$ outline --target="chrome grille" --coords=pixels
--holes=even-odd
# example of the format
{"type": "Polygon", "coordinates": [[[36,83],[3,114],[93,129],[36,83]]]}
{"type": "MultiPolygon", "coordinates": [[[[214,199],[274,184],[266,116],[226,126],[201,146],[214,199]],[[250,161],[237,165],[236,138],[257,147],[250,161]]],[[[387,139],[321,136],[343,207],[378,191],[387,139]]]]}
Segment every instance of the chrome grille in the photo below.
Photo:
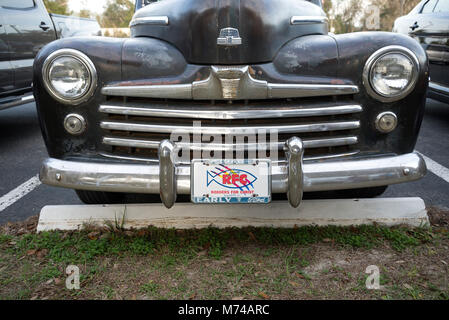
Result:
{"type": "MultiPolygon", "coordinates": [[[[283,149],[286,140],[293,136],[297,136],[303,139],[305,147],[305,160],[312,160],[339,157],[358,153],[357,145],[360,126],[359,114],[362,110],[362,107],[347,100],[336,102],[329,99],[324,102],[316,99],[287,99],[260,101],[235,101],[231,103],[224,101],[193,102],[188,100],[183,101],[129,98],[121,98],[113,97],[99,107],[99,112],[107,116],[99,123],[104,132],[102,141],[104,148],[103,156],[132,160],[153,161],[157,160],[157,151],[160,141],[170,138],[170,134],[174,131],[193,134],[193,122],[201,121],[201,133],[209,135],[223,135],[234,135],[258,131],[276,129],[279,135],[279,141],[274,144],[266,143],[265,148],[279,150],[278,158],[282,159],[284,155],[283,149]]],[[[204,141],[201,145],[193,143],[180,143],[180,147],[193,151],[199,150],[217,152],[236,151],[249,151],[256,150],[262,146],[256,143],[239,143],[235,140],[232,144],[208,143],[204,141]]]]}

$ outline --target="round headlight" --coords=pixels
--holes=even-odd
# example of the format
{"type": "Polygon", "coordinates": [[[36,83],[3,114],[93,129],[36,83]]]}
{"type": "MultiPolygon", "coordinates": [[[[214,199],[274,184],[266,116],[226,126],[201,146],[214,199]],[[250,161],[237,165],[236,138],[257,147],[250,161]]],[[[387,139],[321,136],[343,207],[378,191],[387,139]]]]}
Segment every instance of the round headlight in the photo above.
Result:
{"type": "Polygon", "coordinates": [[[56,99],[64,103],[71,104],[78,104],[84,101],[90,97],[95,89],[96,85],[96,70],[91,60],[85,55],[77,50],[67,49],[63,49],[55,52],[48,57],[44,63],[43,70],[44,83],[49,93],[56,99]]]}
{"type": "Polygon", "coordinates": [[[380,101],[387,102],[396,101],[401,99],[408,95],[414,88],[417,82],[419,67],[419,63],[415,54],[406,48],[398,46],[390,46],[382,49],[373,54],[368,60],[363,75],[365,85],[369,94],[380,101]]]}

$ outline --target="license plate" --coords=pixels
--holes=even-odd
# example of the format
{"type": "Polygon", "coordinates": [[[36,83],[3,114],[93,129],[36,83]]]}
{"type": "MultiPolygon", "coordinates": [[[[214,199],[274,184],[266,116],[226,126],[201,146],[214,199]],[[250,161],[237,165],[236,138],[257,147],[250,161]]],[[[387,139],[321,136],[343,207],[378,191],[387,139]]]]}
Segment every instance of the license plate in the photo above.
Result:
{"type": "Polygon", "coordinates": [[[230,161],[222,160],[193,160],[191,166],[191,200],[195,203],[267,203],[271,202],[271,162],[268,160],[253,160],[238,161],[234,160],[230,161]]]}

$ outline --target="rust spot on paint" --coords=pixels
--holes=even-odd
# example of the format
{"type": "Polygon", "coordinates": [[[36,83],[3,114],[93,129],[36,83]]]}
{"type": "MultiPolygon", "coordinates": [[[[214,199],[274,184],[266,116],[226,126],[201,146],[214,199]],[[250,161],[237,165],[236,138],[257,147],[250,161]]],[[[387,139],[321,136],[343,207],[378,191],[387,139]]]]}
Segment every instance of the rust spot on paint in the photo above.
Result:
{"type": "Polygon", "coordinates": [[[343,80],[339,79],[332,79],[330,82],[331,84],[336,85],[340,85],[345,84],[343,80]]]}

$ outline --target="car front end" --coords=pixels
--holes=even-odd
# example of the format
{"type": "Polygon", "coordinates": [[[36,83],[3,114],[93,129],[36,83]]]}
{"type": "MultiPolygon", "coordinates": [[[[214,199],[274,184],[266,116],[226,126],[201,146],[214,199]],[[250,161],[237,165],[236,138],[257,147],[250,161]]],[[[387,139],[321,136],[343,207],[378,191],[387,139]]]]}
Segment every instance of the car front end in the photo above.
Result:
{"type": "Polygon", "coordinates": [[[41,126],[49,157],[42,166],[40,177],[45,184],[88,192],[160,194],[162,203],[169,208],[175,204],[177,195],[189,195],[195,203],[214,202],[267,203],[273,194],[286,194],[292,207],[300,206],[304,192],[365,189],[418,180],[426,174],[425,161],[414,150],[423,115],[429,76],[427,55],[418,43],[403,35],[383,32],[364,32],[340,35],[328,35],[328,20],[320,7],[307,1],[270,0],[233,2],[164,0],[137,11],[131,24],[132,39],[99,38],[74,38],[55,41],[41,50],[34,63],[34,90],[41,126]],[[223,193],[209,194],[210,190],[223,193]]]}

